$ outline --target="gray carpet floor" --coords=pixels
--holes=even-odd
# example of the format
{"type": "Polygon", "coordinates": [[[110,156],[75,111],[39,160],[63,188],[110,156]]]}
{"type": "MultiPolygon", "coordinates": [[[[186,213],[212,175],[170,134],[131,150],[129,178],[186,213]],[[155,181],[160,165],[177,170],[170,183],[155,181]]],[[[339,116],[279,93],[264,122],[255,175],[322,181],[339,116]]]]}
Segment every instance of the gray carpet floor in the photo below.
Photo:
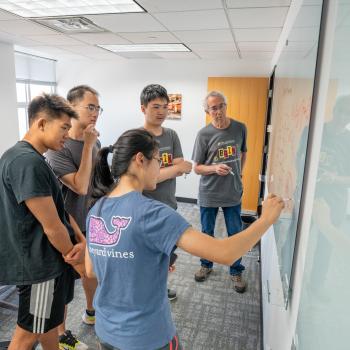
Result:
{"type": "MultiPolygon", "coordinates": [[[[243,275],[249,284],[245,294],[237,294],[233,289],[232,282],[228,273],[228,266],[214,265],[214,270],[207,281],[200,283],[194,282],[194,274],[199,267],[199,259],[188,254],[178,249],[177,253],[179,257],[176,263],[176,271],[169,275],[169,286],[177,292],[178,298],[171,302],[173,316],[182,346],[186,350],[260,350],[261,335],[260,312],[260,294],[259,279],[260,267],[258,261],[258,249],[254,248],[243,257],[243,263],[247,269],[243,275]]],[[[93,327],[82,324],[81,317],[85,303],[85,299],[80,281],[77,281],[74,301],[69,305],[67,325],[80,340],[89,345],[89,349],[93,350],[97,349],[96,340],[93,327]]],[[[0,308],[0,340],[9,340],[15,325],[16,317],[16,312],[0,308]]],[[[178,212],[184,216],[194,227],[200,229],[199,218],[199,208],[192,204],[179,203],[178,212]]],[[[219,211],[215,233],[219,237],[225,237],[226,233],[222,212],[219,211]]],[[[16,293],[12,293],[7,300],[16,302],[16,293]]]]}

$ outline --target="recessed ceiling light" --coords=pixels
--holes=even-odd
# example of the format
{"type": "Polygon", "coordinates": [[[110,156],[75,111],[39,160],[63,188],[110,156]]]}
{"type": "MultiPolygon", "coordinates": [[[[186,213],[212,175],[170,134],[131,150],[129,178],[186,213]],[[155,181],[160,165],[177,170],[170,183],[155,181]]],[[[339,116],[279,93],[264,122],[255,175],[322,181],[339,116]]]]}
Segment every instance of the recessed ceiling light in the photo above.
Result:
{"type": "Polygon", "coordinates": [[[42,18],[34,19],[35,22],[42,24],[60,32],[69,34],[76,33],[93,33],[104,32],[105,30],[101,28],[96,25],[91,21],[85,18],[81,17],[71,17],[53,18],[42,18]]]}
{"type": "Polygon", "coordinates": [[[46,17],[69,16],[84,15],[103,14],[116,13],[139,12],[145,12],[144,9],[132,0],[30,0],[0,0],[0,8],[23,17],[46,17]]]}
{"type": "Polygon", "coordinates": [[[107,50],[114,52],[190,52],[191,50],[183,44],[124,44],[120,45],[96,45],[107,50]]]}

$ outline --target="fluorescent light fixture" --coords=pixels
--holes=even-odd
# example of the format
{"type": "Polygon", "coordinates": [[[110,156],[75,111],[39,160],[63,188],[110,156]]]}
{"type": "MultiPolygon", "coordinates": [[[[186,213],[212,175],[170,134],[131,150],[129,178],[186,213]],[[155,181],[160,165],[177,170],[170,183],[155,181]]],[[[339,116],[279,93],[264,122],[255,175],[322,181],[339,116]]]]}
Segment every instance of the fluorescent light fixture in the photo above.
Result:
{"type": "Polygon", "coordinates": [[[20,16],[30,18],[68,16],[87,15],[100,14],[118,13],[141,12],[145,12],[144,9],[132,0],[0,0],[0,9],[2,9],[20,16]]]}
{"type": "Polygon", "coordinates": [[[91,21],[85,18],[81,17],[73,17],[53,18],[44,18],[34,19],[35,22],[39,23],[58,31],[69,34],[80,33],[93,33],[104,32],[105,30],[101,28],[96,25],[91,21]]]}
{"type": "Polygon", "coordinates": [[[118,53],[119,52],[190,52],[191,50],[183,44],[124,44],[120,45],[96,45],[107,50],[118,53]]]}

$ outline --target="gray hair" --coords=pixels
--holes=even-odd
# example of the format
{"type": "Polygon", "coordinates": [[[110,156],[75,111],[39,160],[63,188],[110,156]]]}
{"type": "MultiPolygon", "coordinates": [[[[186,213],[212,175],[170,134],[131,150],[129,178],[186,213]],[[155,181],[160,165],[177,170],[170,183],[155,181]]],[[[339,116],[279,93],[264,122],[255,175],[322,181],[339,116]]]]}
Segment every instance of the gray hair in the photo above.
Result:
{"type": "Polygon", "coordinates": [[[208,111],[208,101],[209,97],[218,97],[222,99],[227,106],[227,100],[224,94],[218,91],[212,90],[214,91],[210,91],[206,96],[203,102],[203,106],[205,111],[208,111]]]}

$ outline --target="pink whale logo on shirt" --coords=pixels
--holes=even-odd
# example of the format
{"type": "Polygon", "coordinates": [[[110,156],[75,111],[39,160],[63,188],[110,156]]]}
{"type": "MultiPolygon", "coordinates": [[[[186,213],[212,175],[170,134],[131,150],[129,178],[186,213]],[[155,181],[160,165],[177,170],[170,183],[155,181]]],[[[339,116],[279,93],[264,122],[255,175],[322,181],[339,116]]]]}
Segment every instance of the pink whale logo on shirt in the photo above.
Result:
{"type": "Polygon", "coordinates": [[[113,246],[118,244],[121,234],[122,230],[125,230],[128,226],[131,220],[131,217],[125,217],[113,216],[111,220],[111,225],[115,228],[113,231],[109,231],[105,223],[104,219],[99,217],[91,216],[89,220],[89,237],[90,243],[101,245],[113,246]]]}

